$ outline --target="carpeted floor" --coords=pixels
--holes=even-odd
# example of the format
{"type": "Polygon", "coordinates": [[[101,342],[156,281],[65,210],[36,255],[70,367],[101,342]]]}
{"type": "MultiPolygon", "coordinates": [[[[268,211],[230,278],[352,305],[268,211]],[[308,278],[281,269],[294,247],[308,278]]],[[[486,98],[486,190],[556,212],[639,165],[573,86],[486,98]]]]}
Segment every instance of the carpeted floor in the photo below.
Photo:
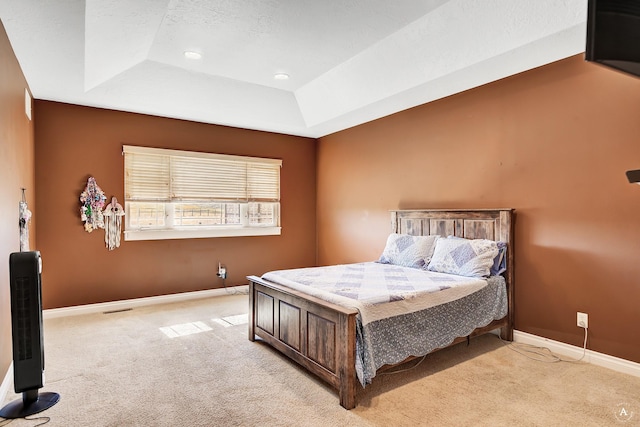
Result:
{"type": "MultiPolygon", "coordinates": [[[[640,379],[588,364],[536,362],[510,350],[494,335],[485,336],[430,355],[419,366],[404,372],[377,376],[372,384],[358,393],[358,407],[348,412],[339,406],[336,392],[262,343],[248,341],[245,315],[248,307],[247,295],[231,295],[187,302],[139,308],[129,311],[52,319],[45,321],[45,345],[47,384],[42,390],[61,393],[61,402],[39,415],[51,418],[47,426],[432,426],[640,426],[640,379]],[[620,408],[632,415],[631,419],[617,419],[620,408]]],[[[43,421],[18,419],[10,427],[34,426],[43,421]]],[[[21,397],[10,392],[6,402],[21,397]]]]}

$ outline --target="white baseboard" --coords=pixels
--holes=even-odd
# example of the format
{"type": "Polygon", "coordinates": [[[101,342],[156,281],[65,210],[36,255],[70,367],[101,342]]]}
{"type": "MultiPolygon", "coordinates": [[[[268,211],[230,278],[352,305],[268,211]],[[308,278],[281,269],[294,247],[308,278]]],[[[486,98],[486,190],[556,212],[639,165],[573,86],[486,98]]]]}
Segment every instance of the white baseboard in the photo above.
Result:
{"type": "Polygon", "coordinates": [[[3,402],[4,402],[12,384],[13,370],[13,361],[9,366],[9,367],[0,386],[0,407],[3,407],[3,402]]]}
{"type": "Polygon", "coordinates": [[[108,302],[52,309],[43,310],[43,318],[47,319],[87,314],[99,313],[103,312],[125,310],[137,307],[159,304],[178,302],[202,298],[222,296],[232,293],[248,293],[248,285],[242,285],[229,288],[222,288],[158,296],[108,302]]]}
{"type": "MultiPolygon", "coordinates": [[[[514,333],[514,341],[519,343],[528,344],[536,346],[545,347],[555,353],[572,358],[577,359],[582,356],[584,351],[582,347],[575,346],[524,332],[515,330],[514,333]]],[[[640,363],[638,363],[593,351],[587,349],[583,361],[596,365],[634,376],[640,377],[640,363]]]]}

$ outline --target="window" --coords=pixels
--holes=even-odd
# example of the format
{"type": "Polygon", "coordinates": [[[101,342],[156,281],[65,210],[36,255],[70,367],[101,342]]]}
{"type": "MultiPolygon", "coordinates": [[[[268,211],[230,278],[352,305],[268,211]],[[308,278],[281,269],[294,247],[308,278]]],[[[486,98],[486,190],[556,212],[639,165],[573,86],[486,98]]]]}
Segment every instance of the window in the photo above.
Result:
{"type": "Polygon", "coordinates": [[[125,161],[124,173],[125,191],[125,240],[142,240],[234,236],[280,235],[280,176],[281,160],[130,146],[124,145],[123,150],[125,161]]]}

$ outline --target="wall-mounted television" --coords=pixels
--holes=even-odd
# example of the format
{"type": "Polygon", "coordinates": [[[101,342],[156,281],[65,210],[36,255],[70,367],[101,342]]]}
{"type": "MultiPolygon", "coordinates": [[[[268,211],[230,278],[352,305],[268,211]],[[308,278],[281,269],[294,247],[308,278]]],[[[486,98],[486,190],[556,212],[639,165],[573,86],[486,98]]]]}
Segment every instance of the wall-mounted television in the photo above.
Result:
{"type": "Polygon", "coordinates": [[[585,59],[635,76],[640,78],[640,0],[588,0],[587,35],[585,59]]]}

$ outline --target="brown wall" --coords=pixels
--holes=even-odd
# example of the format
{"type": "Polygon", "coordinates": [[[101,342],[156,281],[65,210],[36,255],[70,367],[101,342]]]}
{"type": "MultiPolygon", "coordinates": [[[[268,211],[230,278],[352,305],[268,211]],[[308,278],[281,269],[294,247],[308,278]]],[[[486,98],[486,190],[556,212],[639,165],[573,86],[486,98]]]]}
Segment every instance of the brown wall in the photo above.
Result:
{"type": "Polygon", "coordinates": [[[378,259],[390,229],[388,210],[399,208],[484,208],[511,207],[517,210],[515,243],[516,283],[515,319],[518,330],[581,346],[584,332],[576,326],[576,311],[589,313],[589,349],[640,362],[640,188],[627,182],[624,171],[640,168],[640,80],[585,62],[580,55],[319,139],[318,148],[318,261],[320,265],[378,259]]]}
{"type": "Polygon", "coordinates": [[[42,207],[39,220],[38,246],[43,256],[43,304],[45,308],[52,308],[200,290],[222,287],[222,282],[216,275],[218,261],[226,264],[229,274],[226,285],[246,284],[245,275],[262,273],[271,269],[314,265],[316,256],[315,219],[315,179],[316,141],[312,139],[169,119],[37,100],[35,106],[37,116],[35,121],[37,204],[42,207]],[[105,248],[103,229],[87,234],[79,217],[80,197],[89,176],[93,176],[108,198],[114,196],[123,201],[123,158],[121,154],[123,144],[283,159],[281,182],[282,236],[239,237],[145,241],[123,241],[120,248],[110,251],[105,248]]]}
{"type": "Polygon", "coordinates": [[[34,215],[29,227],[31,248],[35,250],[35,223],[38,216],[35,209],[34,166],[34,140],[33,125],[25,113],[25,99],[24,90],[28,87],[18,62],[9,43],[4,27],[0,21],[0,383],[4,379],[12,360],[9,276],[9,254],[19,251],[18,205],[22,196],[21,188],[25,188],[28,205],[34,215]]]}

